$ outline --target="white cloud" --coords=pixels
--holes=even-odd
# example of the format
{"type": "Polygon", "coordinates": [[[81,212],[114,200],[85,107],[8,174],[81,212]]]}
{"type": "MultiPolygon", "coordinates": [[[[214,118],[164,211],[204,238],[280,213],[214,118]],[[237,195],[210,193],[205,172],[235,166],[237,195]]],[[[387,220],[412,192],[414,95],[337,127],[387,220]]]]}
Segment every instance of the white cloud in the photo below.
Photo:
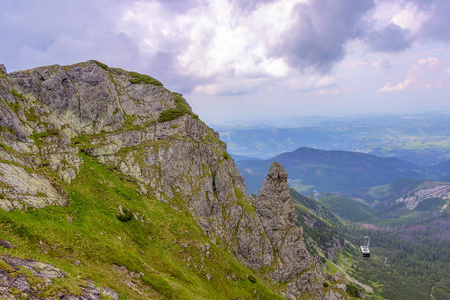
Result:
{"type": "Polygon", "coordinates": [[[445,64],[442,61],[435,57],[429,57],[425,58],[419,59],[417,63],[413,64],[408,71],[407,76],[405,80],[394,85],[388,82],[382,88],[377,91],[380,92],[387,92],[402,91],[410,88],[414,89],[425,88],[437,88],[443,86],[442,80],[442,76],[445,76],[446,69],[441,67],[445,64]]]}
{"type": "Polygon", "coordinates": [[[410,3],[406,3],[406,5],[402,5],[401,9],[395,13],[391,20],[393,23],[405,29],[409,29],[410,31],[414,33],[418,31],[427,19],[428,17],[427,13],[419,9],[416,4],[410,3]]]}
{"type": "Polygon", "coordinates": [[[263,87],[268,88],[274,84],[278,84],[278,79],[283,79],[291,82],[285,85],[294,89],[314,88],[303,83],[299,86],[292,86],[291,76],[293,71],[282,57],[272,57],[267,50],[275,43],[279,43],[284,32],[292,27],[291,13],[294,6],[308,1],[302,0],[284,0],[268,2],[257,6],[254,10],[247,14],[241,14],[237,11],[232,2],[217,0],[212,0],[196,5],[190,9],[188,14],[171,14],[161,5],[156,2],[137,2],[132,5],[119,22],[118,28],[137,41],[141,52],[146,54],[151,61],[157,53],[167,53],[171,58],[172,65],[166,68],[176,70],[177,75],[181,77],[190,78],[194,85],[193,90],[196,94],[202,93],[209,94],[238,94],[255,91],[263,87]]]}
{"type": "Polygon", "coordinates": [[[375,22],[375,28],[380,28],[389,24],[392,23],[399,26],[404,29],[407,29],[414,33],[418,31],[427,19],[428,15],[426,11],[420,9],[416,3],[408,1],[394,1],[378,0],[372,16],[375,22]]]}

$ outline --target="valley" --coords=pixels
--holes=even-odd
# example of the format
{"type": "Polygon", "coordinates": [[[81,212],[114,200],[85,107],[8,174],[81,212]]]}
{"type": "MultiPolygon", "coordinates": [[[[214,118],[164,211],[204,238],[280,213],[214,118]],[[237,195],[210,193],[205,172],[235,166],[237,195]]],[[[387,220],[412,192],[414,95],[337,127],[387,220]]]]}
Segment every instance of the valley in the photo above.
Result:
{"type": "MultiPolygon", "coordinates": [[[[260,159],[236,158],[236,165],[245,179],[250,193],[256,191],[264,178],[263,170],[273,161],[280,161],[288,171],[292,197],[298,214],[299,225],[303,227],[310,251],[317,253],[326,269],[333,274],[339,270],[346,273],[366,297],[373,299],[449,299],[450,289],[444,284],[450,271],[448,267],[450,240],[450,184],[449,177],[450,173],[445,144],[448,128],[448,117],[442,116],[440,129],[429,131],[421,137],[415,136],[420,131],[409,131],[404,128],[404,135],[397,134],[397,142],[388,142],[382,138],[361,144],[345,135],[312,134],[317,128],[311,131],[311,137],[305,134],[311,128],[293,129],[245,129],[244,134],[260,155],[269,149],[280,149],[274,144],[266,148],[262,145],[274,142],[284,133],[288,141],[295,140],[294,135],[305,144],[294,150],[285,148],[283,153],[270,158],[260,159]],[[371,260],[361,260],[358,248],[366,235],[371,237],[371,260]],[[349,148],[354,151],[335,151],[331,143],[333,138],[341,140],[335,147],[349,148]],[[388,145],[397,147],[395,151],[378,151],[388,145]],[[325,137],[321,142],[312,143],[313,137],[325,137]],[[312,146],[322,146],[322,150],[305,147],[312,146]],[[368,293],[366,286],[373,288],[373,293],[368,293]],[[441,137],[432,136],[438,131],[441,137]]],[[[391,127],[394,117],[387,117],[386,128],[391,127]]],[[[432,117],[416,116],[421,120],[418,126],[424,126],[423,120],[432,117]]],[[[384,136],[379,129],[375,135],[384,136]]],[[[247,155],[251,153],[237,152],[247,155]]],[[[399,123],[407,122],[401,119],[399,123]]]]}

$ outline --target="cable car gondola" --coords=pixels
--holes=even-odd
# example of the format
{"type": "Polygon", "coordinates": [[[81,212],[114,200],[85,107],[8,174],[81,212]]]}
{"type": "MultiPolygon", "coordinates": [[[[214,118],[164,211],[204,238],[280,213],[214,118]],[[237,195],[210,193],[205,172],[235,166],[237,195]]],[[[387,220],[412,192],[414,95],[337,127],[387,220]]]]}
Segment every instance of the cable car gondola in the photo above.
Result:
{"type": "Polygon", "coordinates": [[[370,241],[370,237],[366,236],[365,237],[365,244],[364,246],[360,246],[360,251],[363,259],[365,260],[369,260],[370,258],[370,252],[369,247],[370,241]]]}

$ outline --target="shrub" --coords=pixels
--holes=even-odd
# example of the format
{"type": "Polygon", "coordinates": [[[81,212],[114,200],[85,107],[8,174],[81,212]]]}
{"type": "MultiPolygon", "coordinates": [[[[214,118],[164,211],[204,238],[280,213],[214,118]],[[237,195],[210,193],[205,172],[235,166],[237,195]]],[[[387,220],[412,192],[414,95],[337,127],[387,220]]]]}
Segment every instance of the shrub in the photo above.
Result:
{"type": "Polygon", "coordinates": [[[159,118],[158,117],[158,122],[164,122],[168,121],[173,120],[183,115],[188,114],[189,114],[196,119],[198,119],[198,115],[192,113],[183,97],[178,93],[173,93],[174,97],[173,96],[174,103],[175,101],[176,108],[170,108],[162,112],[159,118]]]}
{"type": "Polygon", "coordinates": [[[175,102],[177,109],[184,113],[189,113],[190,111],[185,101],[180,94],[176,93],[174,93],[174,98],[173,98],[175,102]]]}
{"type": "Polygon", "coordinates": [[[116,218],[121,221],[123,222],[127,222],[131,220],[133,216],[132,212],[126,209],[123,209],[123,214],[121,213],[117,214],[116,218]]]}
{"type": "Polygon", "coordinates": [[[131,79],[129,79],[130,83],[135,84],[140,83],[151,84],[149,85],[163,86],[163,84],[150,76],[142,74],[135,72],[128,72],[128,73],[131,77],[131,79]]]}
{"type": "Polygon", "coordinates": [[[256,283],[257,280],[255,276],[251,275],[249,275],[248,278],[249,281],[253,283],[256,283]]]}
{"type": "Polygon", "coordinates": [[[329,285],[327,282],[323,282],[323,287],[327,288],[329,285]]]}
{"type": "Polygon", "coordinates": [[[173,108],[170,108],[162,112],[158,119],[158,122],[164,122],[173,120],[183,115],[184,115],[184,113],[177,109],[173,108]]]}
{"type": "Polygon", "coordinates": [[[360,294],[358,289],[355,285],[349,284],[347,284],[346,289],[347,294],[352,297],[359,298],[360,298],[360,294]]]}

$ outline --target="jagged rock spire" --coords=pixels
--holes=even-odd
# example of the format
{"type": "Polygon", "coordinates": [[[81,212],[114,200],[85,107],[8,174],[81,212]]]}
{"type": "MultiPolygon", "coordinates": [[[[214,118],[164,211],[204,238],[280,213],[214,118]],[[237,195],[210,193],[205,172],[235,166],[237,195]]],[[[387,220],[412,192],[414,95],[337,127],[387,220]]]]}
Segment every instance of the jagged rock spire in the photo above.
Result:
{"type": "Polygon", "coordinates": [[[287,183],[287,173],[284,167],[278,162],[274,162],[271,167],[262,187],[257,195],[256,204],[256,209],[264,229],[265,233],[270,240],[275,254],[279,253],[274,270],[271,274],[272,279],[276,282],[294,279],[300,273],[311,266],[311,259],[303,242],[302,229],[295,226],[295,213],[287,183]]]}
{"type": "Polygon", "coordinates": [[[277,232],[285,232],[291,229],[295,224],[295,214],[287,182],[287,173],[284,167],[278,162],[274,162],[271,167],[262,187],[257,196],[256,207],[257,211],[261,218],[264,227],[270,239],[275,238],[275,246],[279,247],[281,241],[277,232]]]}

